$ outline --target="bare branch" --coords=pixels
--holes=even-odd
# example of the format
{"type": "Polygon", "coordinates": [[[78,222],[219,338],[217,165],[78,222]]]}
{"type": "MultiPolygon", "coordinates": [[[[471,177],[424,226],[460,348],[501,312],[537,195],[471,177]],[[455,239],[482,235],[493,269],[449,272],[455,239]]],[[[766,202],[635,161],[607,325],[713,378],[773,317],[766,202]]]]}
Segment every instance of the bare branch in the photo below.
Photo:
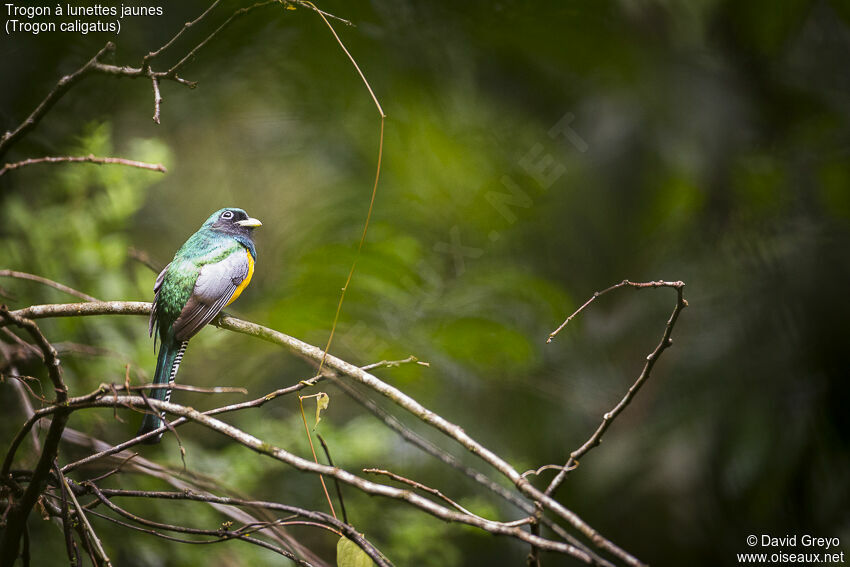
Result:
{"type": "Polygon", "coordinates": [[[539,476],[543,472],[547,470],[555,470],[562,471],[564,467],[562,465],[548,464],[549,465],[544,465],[536,469],[531,469],[524,472],[522,474],[523,477],[532,476],[530,475],[539,476]]]}
{"type": "Polygon", "coordinates": [[[5,269],[0,269],[0,277],[9,277],[34,281],[43,284],[74,296],[89,302],[95,302],[99,300],[89,295],[62,284],[41,276],[13,270],[5,269]]]}
{"type": "Polygon", "coordinates": [[[654,350],[646,357],[646,361],[641,373],[618,404],[611,410],[604,414],[602,422],[593,434],[581,447],[570,454],[569,458],[559,473],[551,482],[544,493],[548,496],[553,494],[565,479],[569,472],[577,467],[580,459],[595,447],[599,445],[604,434],[613,421],[629,404],[638,391],[649,378],[652,370],[659,357],[672,343],[672,332],[680,313],[688,304],[683,295],[684,283],[680,281],[676,282],[660,282],[634,283],[624,279],[624,281],[595,294],[581,307],[574,313],[550,336],[550,340],[561,329],[577,314],[598,297],[612,290],[627,286],[637,288],[671,287],[677,291],[677,301],[672,313],[666,324],[661,340],[654,350]]]}
{"type": "Polygon", "coordinates": [[[151,77],[153,91],[154,95],[154,113],[152,119],[156,124],[160,124],[161,105],[163,98],[161,94],[159,82],[159,78],[155,76],[151,77]]]}
{"type": "Polygon", "coordinates": [[[661,280],[650,282],[632,282],[628,280],[623,280],[622,282],[613,285],[603,290],[595,292],[587,301],[569,316],[566,319],[559,327],[549,334],[546,342],[550,343],[559,332],[575,317],[592,303],[599,297],[619,288],[626,287],[630,287],[638,289],[665,287],[670,287],[679,290],[684,287],[683,281],[670,282],[661,280]]]}
{"type": "Polygon", "coordinates": [[[72,565],[81,565],[79,551],[73,538],[72,529],[68,504],[68,497],[69,491],[63,475],[56,464],[54,462],[54,471],[60,482],[61,506],[61,517],[63,532],[65,538],[66,552],[72,565]]]}
{"type": "Polygon", "coordinates": [[[99,539],[88,520],[73,491],[68,484],[67,478],[62,477],[65,488],[72,501],[77,512],[77,515],[85,531],[92,542],[99,558],[102,560],[107,567],[111,567],[111,561],[105,552],[99,539]]]}
{"type": "MultiPolygon", "coordinates": [[[[27,391],[31,395],[38,398],[33,390],[19,374],[16,368],[12,367],[10,371],[11,375],[15,379],[14,383],[20,397],[23,408],[26,415],[29,416],[35,411],[30,400],[27,396],[27,391]]],[[[32,441],[34,449],[37,453],[41,451],[41,443],[37,431],[32,430],[32,441]]]]}
{"type": "Polygon", "coordinates": [[[220,3],[220,0],[215,0],[199,17],[192,21],[186,22],[176,34],[166,43],[156,50],[147,54],[142,61],[142,69],[148,69],[150,65],[149,62],[171,46],[181,37],[183,33],[202,20],[220,3]]]}
{"type": "Polygon", "coordinates": [[[132,259],[137,261],[149,268],[154,274],[158,274],[162,270],[163,266],[151,259],[150,255],[145,251],[130,247],[128,250],[128,256],[132,259]]]}
{"type": "Polygon", "coordinates": [[[208,388],[195,386],[187,384],[163,384],[150,383],[137,386],[128,386],[117,384],[109,384],[110,387],[119,391],[144,391],[156,389],[167,389],[187,391],[198,393],[211,394],[232,393],[247,394],[248,390],[243,387],[238,387],[220,386],[208,388]]]}
{"type": "Polygon", "coordinates": [[[421,361],[416,357],[412,355],[404,359],[390,361],[384,360],[361,367],[362,370],[370,370],[376,368],[385,367],[390,368],[397,367],[403,364],[411,363],[415,363],[422,366],[429,367],[430,363],[421,361]]]}
{"type": "Polygon", "coordinates": [[[2,168],[0,168],[0,176],[4,175],[6,172],[26,166],[38,164],[77,163],[91,163],[100,165],[107,164],[115,164],[133,167],[166,173],[167,169],[161,164],[156,164],[114,157],[97,157],[91,154],[87,156],[65,156],[33,158],[13,163],[8,163],[2,168]]]}
{"type": "MultiPolygon", "coordinates": [[[[189,61],[208,43],[235,20],[259,8],[277,3],[277,0],[266,0],[237,10],[223,23],[203,40],[193,48],[182,58],[167,71],[160,75],[166,78],[176,78],[179,70],[189,61]]],[[[205,12],[201,17],[207,14],[205,12]]]]}
{"type": "MultiPolygon", "coordinates": [[[[365,468],[362,472],[386,476],[396,481],[422,491],[433,495],[441,499],[460,512],[484,521],[492,521],[477,515],[471,512],[453,500],[449,498],[439,490],[425,485],[402,476],[387,470],[374,468],[365,468]]],[[[530,522],[531,518],[525,518],[520,520],[511,522],[504,522],[503,525],[515,526],[524,525],[530,522]]]]}
{"type": "MultiPolygon", "coordinates": [[[[340,483],[339,483],[338,479],[334,478],[334,482],[337,495],[339,501],[344,523],[348,523],[347,513],[345,508],[343,496],[340,483]]],[[[324,451],[329,464],[332,468],[336,466],[333,461],[327,444],[321,434],[317,433],[317,436],[324,451]]]]}

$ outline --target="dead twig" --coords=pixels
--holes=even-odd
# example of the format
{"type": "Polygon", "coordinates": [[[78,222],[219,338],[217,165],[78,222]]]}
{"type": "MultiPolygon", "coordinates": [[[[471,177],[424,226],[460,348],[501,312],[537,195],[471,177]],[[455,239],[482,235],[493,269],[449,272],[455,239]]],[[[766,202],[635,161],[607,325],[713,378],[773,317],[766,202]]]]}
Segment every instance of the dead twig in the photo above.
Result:
{"type": "Polygon", "coordinates": [[[44,277],[24,272],[6,269],[0,269],[0,277],[9,277],[28,280],[40,283],[89,302],[96,302],[100,300],[63,284],[54,281],[44,277]]]}
{"type": "MultiPolygon", "coordinates": [[[[433,495],[447,503],[460,512],[486,522],[492,521],[471,512],[453,500],[449,498],[439,490],[422,484],[387,470],[374,468],[365,468],[362,472],[386,476],[396,481],[422,491],[433,495]]],[[[500,522],[504,525],[509,526],[518,526],[530,523],[531,518],[524,518],[519,520],[510,522],[500,522]]]]}
{"type": "Polygon", "coordinates": [[[580,459],[601,442],[602,437],[614,420],[629,404],[645,382],[649,379],[652,369],[661,355],[672,343],[671,336],[675,325],[681,312],[688,304],[683,295],[684,283],[680,281],[672,282],[659,281],[655,282],[636,283],[626,280],[595,294],[550,335],[550,339],[576,315],[598,297],[608,292],[622,287],[645,288],[655,288],[666,287],[673,288],[677,293],[677,301],[672,313],[666,324],[661,340],[652,352],[646,357],[646,361],[641,373],[618,404],[603,416],[602,422],[587,441],[580,447],[571,453],[567,461],[561,470],[550,483],[545,492],[548,497],[553,494],[571,471],[577,467],[580,459]]]}
{"type": "Polygon", "coordinates": [[[161,164],[156,164],[115,157],[98,157],[91,154],[87,156],[65,156],[32,158],[12,163],[8,163],[2,168],[0,168],[0,177],[10,171],[26,166],[40,164],[83,163],[89,163],[101,165],[110,164],[121,165],[166,173],[167,169],[161,164]]]}

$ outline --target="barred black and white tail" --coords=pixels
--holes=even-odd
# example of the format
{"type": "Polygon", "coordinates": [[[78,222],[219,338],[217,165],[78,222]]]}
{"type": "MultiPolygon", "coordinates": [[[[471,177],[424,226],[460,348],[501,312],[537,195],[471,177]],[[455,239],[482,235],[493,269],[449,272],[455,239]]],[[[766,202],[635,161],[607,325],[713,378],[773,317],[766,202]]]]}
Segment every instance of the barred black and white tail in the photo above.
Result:
{"type": "MultiPolygon", "coordinates": [[[[154,379],[154,384],[164,384],[173,385],[187,346],[189,341],[167,343],[163,342],[160,347],[154,379]]],[[[137,435],[141,435],[157,429],[162,426],[162,421],[165,417],[165,411],[158,415],[146,414],[137,435]]],[[[153,388],[149,394],[150,398],[170,402],[172,388],[153,388]]],[[[160,441],[162,434],[148,438],[145,442],[149,444],[154,444],[160,441]]]]}

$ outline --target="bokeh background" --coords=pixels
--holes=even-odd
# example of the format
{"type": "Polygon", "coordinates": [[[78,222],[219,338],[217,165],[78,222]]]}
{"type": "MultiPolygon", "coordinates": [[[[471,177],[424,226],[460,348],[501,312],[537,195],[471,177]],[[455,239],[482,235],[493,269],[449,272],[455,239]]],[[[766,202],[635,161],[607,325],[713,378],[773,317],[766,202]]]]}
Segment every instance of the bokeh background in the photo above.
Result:
{"type": "MultiPolygon", "coordinates": [[[[676,297],[672,290],[619,291],[600,300],[547,346],[545,336],[594,291],[621,280],[682,279],[689,304],[651,381],[559,491],[560,500],[617,543],[651,565],[733,565],[749,534],[837,536],[850,553],[850,389],[847,372],[850,262],[850,10],[844,1],[563,1],[466,3],[374,0],[360,3],[325,1],[320,7],[357,24],[335,26],[367,75],[387,114],[383,166],[370,230],[341,314],[332,352],[357,364],[415,356],[430,363],[375,371],[501,454],[520,470],[564,461],[626,391],[659,338],[676,297]]],[[[163,82],[162,125],[155,125],[149,82],[92,75],[69,92],[4,161],[49,155],[108,155],[164,163],[168,174],[94,165],[32,166],[0,177],[0,266],[37,273],[104,299],[150,300],[154,273],[128,256],[128,248],[144,251],[160,266],[217,207],[238,205],[265,222],[257,234],[259,261],[253,284],[229,312],[323,346],[367,211],[376,162],[380,121],[372,100],[321,20],[307,9],[287,10],[275,4],[242,18],[201,51],[183,73],[198,89],[163,82]]],[[[0,125],[4,131],[20,123],[63,74],[75,70],[111,38],[118,46],[114,62],[135,65],[209,4],[195,0],[163,3],[164,16],[123,21],[121,34],[19,34],[0,38],[0,125]]],[[[365,498],[348,489],[347,507],[354,523],[399,566],[523,565],[527,547],[472,529],[443,523],[396,502],[365,498]]],[[[330,384],[331,403],[320,428],[340,466],[382,466],[431,484],[483,515],[517,518],[519,513],[404,443],[330,384]]],[[[65,355],[66,380],[77,395],[122,377],[129,362],[134,380],[148,380],[156,360],[143,318],[104,317],[43,322],[52,341],[96,346],[102,352],[65,355]]],[[[191,342],[179,379],[197,385],[244,385],[254,397],[310,376],[312,369],[279,348],[210,328],[191,342]]],[[[324,509],[317,480],[261,458],[195,426],[181,428],[189,468],[251,495],[324,509]]],[[[278,565],[280,557],[246,544],[175,545],[99,521],[95,525],[116,565],[278,565]]],[[[235,424],[303,456],[310,455],[295,398],[284,398],[231,419],[235,424]]],[[[105,411],[72,416],[70,425],[117,444],[133,434],[139,417],[126,413],[124,424],[105,411]]],[[[135,503],[140,515],[216,528],[223,519],[205,508],[135,503]]],[[[35,565],[52,565],[65,554],[60,530],[32,514],[35,565]]],[[[53,289],[5,278],[0,283],[10,307],[73,300],[53,289]]],[[[230,0],[160,58],[170,64],[240,6],[230,0]]],[[[2,446],[20,423],[18,399],[7,384],[0,385],[2,446]]],[[[295,527],[292,533],[333,564],[334,537],[295,527]]],[[[143,455],[182,468],[175,442],[168,440],[143,455]]],[[[476,459],[394,410],[407,423],[473,465],[476,459]]],[[[215,399],[178,391],[174,400],[200,408],[241,396],[215,399]]],[[[151,480],[126,476],[117,485],[162,488],[151,480]]],[[[544,566],[577,564],[564,557],[544,555],[544,566]]]]}

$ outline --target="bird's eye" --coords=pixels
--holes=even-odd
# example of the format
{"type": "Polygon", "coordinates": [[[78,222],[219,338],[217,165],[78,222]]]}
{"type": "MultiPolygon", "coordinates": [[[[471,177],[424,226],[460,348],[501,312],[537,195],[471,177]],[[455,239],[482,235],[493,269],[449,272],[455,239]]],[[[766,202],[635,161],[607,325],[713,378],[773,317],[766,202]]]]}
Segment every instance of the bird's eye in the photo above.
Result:
{"type": "Polygon", "coordinates": [[[221,218],[227,220],[232,219],[234,215],[232,211],[226,211],[222,213],[221,218]]]}

